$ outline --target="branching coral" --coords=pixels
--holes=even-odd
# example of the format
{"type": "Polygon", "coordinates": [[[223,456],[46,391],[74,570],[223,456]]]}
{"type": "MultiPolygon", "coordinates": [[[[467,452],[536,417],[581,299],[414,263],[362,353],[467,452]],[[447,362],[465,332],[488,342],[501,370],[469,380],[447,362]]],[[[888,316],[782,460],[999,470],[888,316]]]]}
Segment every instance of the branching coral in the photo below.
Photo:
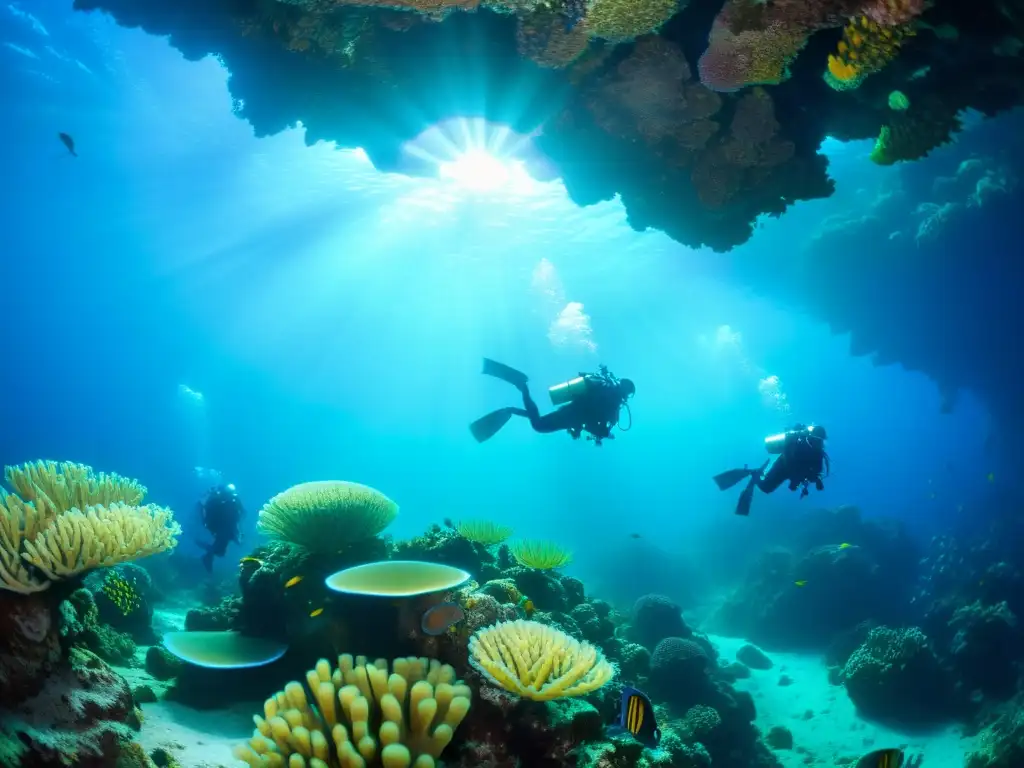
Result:
{"type": "Polygon", "coordinates": [[[517,620],[497,624],[480,630],[471,637],[469,645],[470,664],[493,684],[527,699],[545,701],[584,695],[600,688],[613,678],[615,670],[598,649],[588,643],[578,641],[558,629],[532,621],[517,620]]]}
{"type": "Polygon", "coordinates": [[[398,512],[398,506],[381,492],[362,484],[340,481],[305,482],[292,487],[273,497],[260,511],[257,524],[260,531],[272,538],[298,545],[312,552],[337,552],[357,542],[374,537],[391,524],[398,512]]]}
{"type": "Polygon", "coordinates": [[[563,567],[572,562],[572,553],[558,544],[550,541],[525,540],[512,543],[509,547],[511,554],[520,565],[540,570],[550,570],[563,567]]]}
{"type": "Polygon", "coordinates": [[[863,15],[859,19],[853,20],[844,28],[843,38],[838,44],[836,54],[829,55],[826,80],[834,89],[843,90],[855,87],[861,83],[865,77],[879,71],[895,58],[904,39],[916,33],[911,25],[884,26],[863,15]]]}
{"type": "Polygon", "coordinates": [[[46,590],[52,581],[69,578],[95,568],[131,561],[171,549],[176,545],[180,530],[170,510],[156,505],[139,506],[146,489],[135,481],[115,475],[96,474],[86,466],[68,463],[39,462],[5,470],[6,481],[20,493],[0,496],[0,588],[25,593],[46,590]]]}
{"type": "Polygon", "coordinates": [[[264,703],[264,716],[255,716],[256,731],[247,744],[236,747],[235,756],[253,768],[363,768],[374,765],[386,768],[432,768],[470,708],[470,688],[456,681],[454,669],[435,660],[414,657],[395,659],[390,676],[386,659],[369,663],[365,657],[340,656],[335,670],[324,658],[306,676],[306,685],[294,681],[264,703]]]}

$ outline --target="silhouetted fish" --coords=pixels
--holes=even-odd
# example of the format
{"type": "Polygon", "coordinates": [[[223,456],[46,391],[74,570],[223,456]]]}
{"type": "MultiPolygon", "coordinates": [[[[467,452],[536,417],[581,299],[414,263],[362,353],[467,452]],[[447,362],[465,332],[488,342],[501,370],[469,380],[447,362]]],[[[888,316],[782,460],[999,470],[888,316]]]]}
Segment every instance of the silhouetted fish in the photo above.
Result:
{"type": "Polygon", "coordinates": [[[77,157],[77,154],[75,150],[75,143],[73,138],[68,134],[61,131],[58,135],[60,140],[65,146],[67,148],[71,155],[77,157]]]}

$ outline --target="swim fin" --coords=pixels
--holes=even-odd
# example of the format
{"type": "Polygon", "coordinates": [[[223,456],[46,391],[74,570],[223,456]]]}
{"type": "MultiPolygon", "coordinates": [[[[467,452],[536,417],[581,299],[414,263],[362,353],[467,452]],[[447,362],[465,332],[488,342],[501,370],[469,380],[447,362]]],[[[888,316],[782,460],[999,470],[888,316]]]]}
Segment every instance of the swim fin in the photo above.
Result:
{"type": "Polygon", "coordinates": [[[747,468],[730,470],[714,476],[713,480],[721,490],[727,490],[755,473],[755,470],[751,470],[747,468]]]}
{"type": "Polygon", "coordinates": [[[488,414],[473,422],[470,426],[470,430],[476,441],[481,443],[486,441],[495,435],[509,420],[514,413],[514,409],[510,408],[502,408],[488,414]]]}
{"type": "Polygon", "coordinates": [[[527,385],[528,381],[527,375],[519,371],[508,366],[490,359],[484,357],[482,373],[488,375],[501,379],[521,389],[527,385]]]}
{"type": "Polygon", "coordinates": [[[751,477],[750,481],[739,497],[735,511],[735,514],[742,516],[747,516],[749,515],[757,479],[756,474],[751,477]]]}

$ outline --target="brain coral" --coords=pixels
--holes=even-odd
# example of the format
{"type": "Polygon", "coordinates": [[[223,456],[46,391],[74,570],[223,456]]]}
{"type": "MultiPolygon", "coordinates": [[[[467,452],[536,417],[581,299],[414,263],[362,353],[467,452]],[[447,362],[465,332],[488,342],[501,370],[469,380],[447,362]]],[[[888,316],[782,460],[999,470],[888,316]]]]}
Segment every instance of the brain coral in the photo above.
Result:
{"type": "Polygon", "coordinates": [[[648,594],[638,599],[633,607],[632,628],[635,639],[647,648],[653,648],[666,638],[688,637],[692,634],[682,618],[680,606],[666,596],[657,594],[648,594]]]}
{"type": "Polygon", "coordinates": [[[919,628],[897,629],[879,627],[871,630],[864,644],[851,655],[841,674],[848,694],[860,712],[868,716],[888,721],[914,724],[938,720],[948,713],[948,703],[952,697],[947,678],[927,638],[919,628]]]}

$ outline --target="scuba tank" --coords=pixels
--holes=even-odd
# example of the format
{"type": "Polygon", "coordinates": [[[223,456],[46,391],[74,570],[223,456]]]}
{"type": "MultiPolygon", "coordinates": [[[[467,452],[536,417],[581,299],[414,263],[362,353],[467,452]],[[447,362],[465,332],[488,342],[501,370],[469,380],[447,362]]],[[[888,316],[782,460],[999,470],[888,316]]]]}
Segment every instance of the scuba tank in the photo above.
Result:
{"type": "Polygon", "coordinates": [[[581,375],[575,378],[553,386],[548,389],[549,394],[551,401],[554,406],[560,406],[571,402],[582,396],[586,393],[588,388],[587,375],[581,375]]]}
{"type": "Polygon", "coordinates": [[[813,437],[821,439],[825,439],[824,431],[821,427],[817,427],[813,425],[805,427],[801,425],[797,425],[794,429],[766,437],[764,441],[766,451],[771,455],[776,455],[781,454],[788,443],[795,440],[806,439],[813,437]]]}
{"type": "Polygon", "coordinates": [[[620,380],[608,371],[607,365],[600,365],[598,374],[588,373],[581,373],[575,378],[550,387],[548,391],[553,405],[558,406],[573,402],[588,392],[590,387],[594,385],[602,386],[617,387],[620,380]]]}

